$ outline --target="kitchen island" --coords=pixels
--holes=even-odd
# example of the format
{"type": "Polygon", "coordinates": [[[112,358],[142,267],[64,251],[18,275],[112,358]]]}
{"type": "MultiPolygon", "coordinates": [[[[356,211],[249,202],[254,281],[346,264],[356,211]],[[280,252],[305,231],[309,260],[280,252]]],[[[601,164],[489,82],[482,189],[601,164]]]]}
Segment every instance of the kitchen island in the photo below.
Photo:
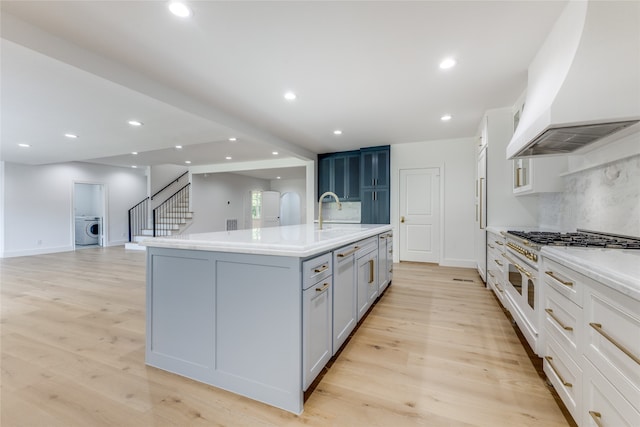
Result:
{"type": "MultiPolygon", "coordinates": [[[[318,366],[306,367],[303,353],[314,352],[326,341],[331,348],[331,320],[333,305],[331,289],[333,256],[354,256],[346,252],[338,254],[333,252],[350,244],[358,251],[358,242],[366,242],[363,246],[378,248],[378,238],[391,230],[391,225],[341,224],[326,225],[322,231],[314,224],[183,235],[149,239],[142,242],[147,248],[146,343],[146,364],[203,382],[299,414],[303,411],[304,377],[309,370],[319,371],[318,366]],[[310,306],[303,298],[304,285],[318,281],[318,287],[310,295],[325,295],[310,306]],[[321,320],[326,317],[329,330],[309,329],[309,322],[321,320]],[[314,309],[313,304],[321,308],[313,317],[303,311],[314,309]],[[322,335],[322,339],[314,341],[314,334],[322,335]]],[[[371,274],[366,282],[374,284],[374,260],[369,262],[371,274]]],[[[329,349],[321,355],[324,362],[338,349],[329,349]]]]}

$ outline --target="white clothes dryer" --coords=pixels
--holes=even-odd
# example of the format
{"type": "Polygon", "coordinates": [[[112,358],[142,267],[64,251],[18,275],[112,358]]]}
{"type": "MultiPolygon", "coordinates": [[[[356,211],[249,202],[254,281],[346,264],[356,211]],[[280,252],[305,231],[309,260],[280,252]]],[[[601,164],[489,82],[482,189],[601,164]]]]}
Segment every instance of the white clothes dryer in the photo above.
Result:
{"type": "Polygon", "coordinates": [[[77,216],[75,220],[75,241],[76,245],[93,245],[98,244],[102,228],[102,220],[100,217],[88,216],[77,216]]]}

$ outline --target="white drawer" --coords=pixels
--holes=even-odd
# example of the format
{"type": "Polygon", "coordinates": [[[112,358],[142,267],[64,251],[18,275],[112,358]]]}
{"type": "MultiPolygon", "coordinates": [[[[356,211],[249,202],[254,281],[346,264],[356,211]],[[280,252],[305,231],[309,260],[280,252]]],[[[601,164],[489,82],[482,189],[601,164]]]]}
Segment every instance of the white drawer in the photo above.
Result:
{"type": "Polygon", "coordinates": [[[636,427],[640,426],[640,412],[631,405],[616,389],[588,360],[584,359],[584,388],[582,418],[582,426],[595,427],[636,427]]]}
{"type": "Polygon", "coordinates": [[[547,258],[544,258],[541,275],[546,283],[571,300],[581,307],[583,306],[584,281],[585,277],[577,272],[561,265],[547,258]]]}
{"type": "Polygon", "coordinates": [[[585,355],[598,369],[636,409],[640,411],[640,301],[634,300],[607,288],[602,288],[599,292],[590,288],[586,291],[584,311],[585,345],[585,355]]]}
{"type": "Polygon", "coordinates": [[[547,337],[545,344],[543,364],[543,368],[545,373],[564,403],[578,425],[580,425],[580,421],[582,400],[582,372],[575,360],[570,357],[552,337],[547,337]]]}
{"type": "Polygon", "coordinates": [[[306,261],[302,262],[303,278],[303,289],[306,289],[327,277],[332,275],[332,253],[328,253],[306,261]]]}
{"type": "Polygon", "coordinates": [[[573,302],[558,292],[551,286],[545,284],[544,295],[544,326],[547,336],[552,336],[574,360],[578,360],[582,352],[581,338],[583,334],[582,309],[573,302]]]}

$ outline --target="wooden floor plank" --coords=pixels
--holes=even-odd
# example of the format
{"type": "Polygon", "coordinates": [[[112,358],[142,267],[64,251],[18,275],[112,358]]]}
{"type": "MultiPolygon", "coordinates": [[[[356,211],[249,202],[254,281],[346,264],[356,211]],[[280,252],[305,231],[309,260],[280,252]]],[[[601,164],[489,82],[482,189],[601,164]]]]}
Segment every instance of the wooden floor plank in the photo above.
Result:
{"type": "Polygon", "coordinates": [[[145,253],[114,247],[0,260],[0,353],[0,426],[327,426],[538,426],[551,427],[568,425],[545,382],[538,375],[511,324],[491,293],[485,288],[475,270],[443,267],[432,264],[402,263],[394,265],[394,283],[378,301],[305,402],[305,412],[299,416],[145,365],[144,361],[145,331],[145,253]]]}

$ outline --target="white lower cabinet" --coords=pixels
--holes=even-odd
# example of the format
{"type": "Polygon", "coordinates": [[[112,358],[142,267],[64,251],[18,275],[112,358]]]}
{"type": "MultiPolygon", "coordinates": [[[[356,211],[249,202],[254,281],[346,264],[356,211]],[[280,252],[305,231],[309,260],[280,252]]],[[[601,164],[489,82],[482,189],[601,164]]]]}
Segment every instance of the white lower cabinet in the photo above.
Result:
{"type": "Polygon", "coordinates": [[[566,265],[544,258],[543,262],[544,284],[543,288],[545,317],[544,328],[544,371],[574,419],[579,426],[608,427],[640,427],[640,302],[570,268],[566,265]]]}
{"type": "Polygon", "coordinates": [[[332,297],[331,276],[303,291],[303,391],[307,389],[332,356],[332,297]]]}

